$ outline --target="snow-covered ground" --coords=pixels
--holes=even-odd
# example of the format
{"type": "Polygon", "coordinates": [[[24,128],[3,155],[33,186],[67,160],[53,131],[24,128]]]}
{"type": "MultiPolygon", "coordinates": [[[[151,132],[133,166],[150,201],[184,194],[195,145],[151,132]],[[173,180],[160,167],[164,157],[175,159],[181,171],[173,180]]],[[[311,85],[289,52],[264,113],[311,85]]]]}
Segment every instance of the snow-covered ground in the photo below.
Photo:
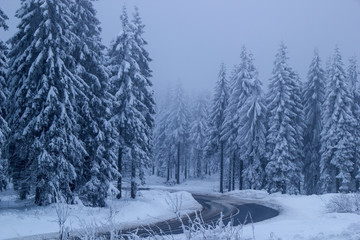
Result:
{"type": "MultiPolygon", "coordinates": [[[[276,208],[280,211],[279,216],[262,222],[256,223],[253,226],[249,225],[244,226],[242,231],[244,239],[252,239],[253,233],[252,228],[255,227],[255,236],[257,240],[279,240],[277,239],[286,240],[360,240],[360,215],[348,213],[331,213],[327,210],[326,205],[335,194],[331,194],[304,196],[297,196],[277,193],[275,194],[269,194],[265,191],[254,191],[250,190],[238,191],[239,190],[224,194],[243,201],[255,202],[276,208]]],[[[162,189],[170,189],[215,195],[219,185],[217,175],[200,180],[188,180],[179,185],[173,186],[165,186],[161,185],[162,178],[150,177],[148,186],[151,188],[162,189]]],[[[179,235],[179,239],[184,238],[179,235]]]]}
{"type": "MultiPolygon", "coordinates": [[[[100,228],[107,227],[110,223],[109,219],[111,210],[114,216],[111,224],[115,224],[121,227],[127,227],[143,225],[177,217],[176,216],[171,202],[176,202],[176,199],[182,199],[181,210],[182,213],[189,213],[201,209],[201,205],[197,203],[189,193],[185,192],[167,193],[169,192],[158,190],[152,190],[150,191],[141,191],[139,196],[136,200],[128,199],[120,201],[116,199],[107,203],[112,207],[98,208],[90,208],[78,205],[73,205],[69,206],[70,214],[65,226],[74,230],[86,227],[100,228]]],[[[22,201],[16,200],[16,195],[7,193],[1,193],[0,212],[0,239],[17,238],[22,238],[26,236],[45,234],[50,234],[47,236],[53,236],[59,229],[57,221],[56,205],[52,205],[47,207],[39,207],[35,206],[29,201],[22,201]]]]}
{"type": "MultiPolygon", "coordinates": [[[[280,194],[269,194],[265,191],[258,191],[246,190],[244,191],[235,191],[225,194],[242,202],[255,202],[277,208],[280,212],[279,216],[253,225],[245,225],[241,231],[243,239],[253,239],[253,227],[255,234],[255,240],[360,240],[360,215],[347,213],[331,213],[327,211],[326,205],[335,194],[304,196],[295,196],[280,194]]],[[[170,199],[182,198],[182,209],[187,212],[201,208],[187,192],[209,194],[216,196],[221,194],[216,192],[218,188],[217,175],[200,180],[196,179],[188,180],[179,185],[167,186],[163,185],[164,179],[155,177],[149,177],[147,187],[153,190],[141,191],[141,195],[135,200],[115,200],[110,202],[115,214],[114,222],[124,227],[136,224],[145,224],[175,217],[174,211],[168,203],[170,199]],[[181,191],[176,193],[168,193],[162,190],[181,191]]],[[[57,219],[54,205],[45,208],[33,206],[28,202],[15,201],[14,195],[1,195],[0,210],[0,239],[13,238],[45,233],[54,233],[58,231],[57,219]]],[[[74,229],[79,229],[86,225],[101,227],[108,224],[110,208],[87,208],[83,206],[70,206],[71,213],[66,225],[74,229]]],[[[185,239],[184,235],[178,235],[174,239],[185,239]]]]}

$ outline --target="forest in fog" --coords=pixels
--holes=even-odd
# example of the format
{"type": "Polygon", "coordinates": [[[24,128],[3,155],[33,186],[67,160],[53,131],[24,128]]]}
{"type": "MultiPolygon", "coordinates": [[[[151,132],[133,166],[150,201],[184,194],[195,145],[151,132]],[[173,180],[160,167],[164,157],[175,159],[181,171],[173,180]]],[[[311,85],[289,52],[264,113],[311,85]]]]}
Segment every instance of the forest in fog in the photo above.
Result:
{"type": "Polygon", "coordinates": [[[189,100],[185,95],[180,85],[168,93],[158,105],[154,138],[154,162],[155,172],[169,181],[174,177],[177,183],[191,176],[201,177],[207,174],[220,173],[220,192],[238,189],[265,189],[271,192],[278,192],[294,194],[317,194],[331,192],[345,192],[358,191],[360,178],[359,139],[360,122],[359,107],[358,69],[355,57],[351,58],[345,67],[340,51],[337,47],[324,65],[316,49],[306,79],[300,79],[293,67],[289,65],[285,43],[281,43],[274,60],[272,74],[267,92],[263,92],[262,80],[258,78],[258,71],[254,65],[254,56],[243,47],[239,63],[228,75],[224,65],[221,65],[214,93],[211,99],[207,96],[189,100]]]}
{"type": "MultiPolygon", "coordinates": [[[[286,43],[280,43],[272,64],[272,74],[266,92],[259,75],[251,50],[239,46],[240,56],[238,64],[231,70],[221,63],[216,85],[211,96],[199,96],[189,99],[180,84],[155,100],[152,80],[151,55],[147,50],[147,42],[143,37],[145,25],[137,8],[129,11],[124,7],[121,13],[120,29],[114,29],[115,39],[109,47],[104,46],[100,38],[101,27],[91,0],[30,0],[22,2],[15,16],[20,20],[16,33],[6,42],[0,41],[0,191],[12,186],[22,200],[33,196],[36,204],[41,206],[61,201],[73,204],[80,202],[87,206],[105,206],[105,200],[110,194],[122,199],[124,189],[130,189],[132,198],[136,197],[139,185],[145,183],[147,174],[160,175],[168,185],[178,184],[188,178],[201,178],[207,175],[219,174],[220,192],[242,189],[266,189],[269,193],[310,194],[359,191],[360,185],[360,99],[358,81],[358,68],[356,58],[342,59],[341,49],[336,46],[332,55],[322,59],[316,49],[312,60],[303,63],[309,66],[307,77],[301,80],[294,66],[290,66],[286,43]]],[[[0,9],[0,28],[8,30],[6,13],[0,9]]]]}

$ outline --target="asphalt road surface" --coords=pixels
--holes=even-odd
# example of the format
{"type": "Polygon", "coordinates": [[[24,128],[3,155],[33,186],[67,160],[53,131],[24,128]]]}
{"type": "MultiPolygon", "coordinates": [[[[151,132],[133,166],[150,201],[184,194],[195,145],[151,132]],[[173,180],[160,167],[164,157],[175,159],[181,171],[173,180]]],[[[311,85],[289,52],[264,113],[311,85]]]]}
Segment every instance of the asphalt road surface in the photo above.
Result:
{"type": "MultiPolygon", "coordinates": [[[[234,226],[242,224],[247,224],[262,221],[277,216],[279,212],[271,208],[253,203],[243,203],[238,200],[228,197],[218,197],[203,195],[197,195],[193,194],[193,197],[204,207],[200,214],[201,218],[205,224],[216,224],[222,214],[223,223],[226,225],[230,220],[234,226]]],[[[151,229],[152,233],[171,234],[178,234],[183,233],[182,225],[180,219],[175,219],[164,222],[161,222],[148,226],[138,228],[137,233],[138,236],[149,236],[149,229],[151,229]]],[[[186,227],[189,225],[189,217],[183,217],[182,221],[186,227]]],[[[135,228],[127,231],[123,231],[123,233],[134,232],[135,228]]],[[[193,214],[189,216],[193,220],[196,216],[193,214]]]]}

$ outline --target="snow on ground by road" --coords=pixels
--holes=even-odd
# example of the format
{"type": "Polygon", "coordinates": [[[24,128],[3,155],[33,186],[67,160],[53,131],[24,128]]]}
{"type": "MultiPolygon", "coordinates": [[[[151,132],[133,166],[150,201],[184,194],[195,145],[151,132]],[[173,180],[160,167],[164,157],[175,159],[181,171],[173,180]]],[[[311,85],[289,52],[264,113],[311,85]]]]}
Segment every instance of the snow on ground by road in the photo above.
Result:
{"type": "MultiPolygon", "coordinates": [[[[304,196],[297,196],[277,193],[273,194],[269,194],[265,191],[244,190],[242,191],[237,190],[224,194],[237,199],[241,202],[255,202],[278,209],[280,213],[278,217],[254,224],[256,240],[352,240],[360,240],[360,215],[347,213],[329,213],[326,208],[326,205],[335,194],[331,194],[304,196]]],[[[160,184],[161,180],[152,176],[147,187],[159,189],[173,189],[199,193],[208,193],[214,195],[218,195],[218,176],[212,176],[201,180],[188,180],[177,186],[167,186],[165,187],[160,184]]],[[[244,239],[252,239],[252,225],[246,225],[243,229],[243,235],[244,239]]],[[[180,235],[178,239],[184,239],[180,235]]]]}
{"type": "MultiPolygon", "coordinates": [[[[303,196],[294,196],[283,194],[272,194],[268,195],[266,192],[256,191],[237,191],[227,194],[228,195],[240,199],[254,199],[275,206],[279,206],[280,214],[275,218],[254,224],[255,228],[256,239],[269,239],[271,234],[281,239],[286,240],[288,239],[299,240],[360,240],[360,215],[347,213],[329,213],[326,208],[326,205],[334,194],[303,196]]],[[[247,236],[251,236],[252,232],[251,226],[246,226],[243,232],[248,232],[247,236]]]]}
{"type": "MultiPolygon", "coordinates": [[[[241,202],[255,202],[280,209],[280,216],[252,225],[246,225],[242,231],[244,239],[252,239],[252,227],[254,226],[256,240],[360,240],[360,215],[345,213],[329,213],[326,208],[326,204],[334,194],[303,196],[295,196],[280,194],[269,194],[265,191],[254,191],[250,190],[229,192],[224,195],[237,199],[241,202]]],[[[144,224],[158,221],[162,219],[176,217],[173,211],[167,202],[171,202],[168,193],[161,190],[184,191],[220,196],[218,189],[218,176],[213,176],[202,179],[189,179],[179,185],[167,186],[163,185],[164,179],[156,177],[148,177],[147,185],[142,186],[157,190],[141,191],[141,195],[136,200],[116,201],[110,202],[116,212],[115,222],[128,226],[135,224],[144,224]]],[[[0,213],[0,239],[45,233],[57,232],[58,228],[54,205],[45,208],[33,206],[30,201],[16,201],[13,194],[7,195],[1,192],[0,213]]],[[[78,229],[87,224],[101,226],[106,225],[109,214],[109,208],[89,208],[78,206],[71,206],[71,215],[66,224],[73,229],[78,229]]],[[[182,209],[188,211],[200,208],[188,192],[170,193],[171,200],[182,199],[182,209]]],[[[184,239],[184,235],[179,235],[174,239],[184,239]]]]}
{"type": "MultiPolygon", "coordinates": [[[[129,227],[131,226],[152,223],[176,217],[174,209],[177,200],[181,200],[181,213],[189,213],[201,209],[201,205],[198,204],[188,192],[182,192],[170,193],[159,190],[153,190],[149,191],[141,191],[139,197],[134,200],[128,198],[120,201],[116,199],[107,203],[111,206],[115,215],[113,223],[122,227],[129,227]]],[[[21,238],[25,236],[53,233],[58,231],[56,208],[54,204],[47,207],[38,207],[31,204],[31,201],[19,201],[14,194],[1,193],[0,210],[0,239],[15,238],[21,238]]],[[[70,205],[70,217],[65,224],[71,229],[78,229],[89,226],[106,227],[109,223],[110,207],[100,208],[91,208],[78,205],[70,205]]]]}

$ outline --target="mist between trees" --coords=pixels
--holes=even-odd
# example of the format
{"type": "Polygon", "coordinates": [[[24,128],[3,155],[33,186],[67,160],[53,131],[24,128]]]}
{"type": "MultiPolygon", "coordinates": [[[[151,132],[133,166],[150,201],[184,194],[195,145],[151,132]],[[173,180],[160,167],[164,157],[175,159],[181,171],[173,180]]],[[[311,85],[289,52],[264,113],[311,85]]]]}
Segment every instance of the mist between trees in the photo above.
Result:
{"type": "MultiPolygon", "coordinates": [[[[150,56],[146,49],[147,42],[143,39],[144,27],[138,9],[134,10],[130,20],[125,6],[121,13],[121,31],[108,49],[101,43],[99,22],[91,0],[23,1],[16,15],[20,20],[18,30],[8,43],[0,42],[0,95],[1,99],[0,134],[1,151],[0,178],[0,189],[4,191],[11,183],[22,200],[33,196],[37,205],[47,205],[61,198],[68,203],[80,202],[90,206],[104,206],[108,195],[124,196],[122,189],[130,187],[131,197],[135,199],[138,185],[145,182],[145,174],[149,172],[163,177],[168,184],[178,184],[190,177],[201,177],[212,174],[220,174],[220,192],[242,189],[266,189],[270,192],[280,192],[294,194],[359,191],[360,169],[359,145],[360,127],[360,103],[356,60],[352,58],[346,70],[338,47],[323,70],[318,52],[314,52],[307,79],[302,82],[292,67],[288,63],[286,44],[281,43],[274,62],[268,93],[264,94],[257,70],[253,63],[253,56],[243,47],[240,62],[229,75],[222,64],[220,70],[219,77],[212,99],[200,97],[190,103],[180,86],[170,91],[158,102],[156,115],[151,79],[150,56]]],[[[0,27],[7,29],[5,12],[0,11],[0,27]]]]}

